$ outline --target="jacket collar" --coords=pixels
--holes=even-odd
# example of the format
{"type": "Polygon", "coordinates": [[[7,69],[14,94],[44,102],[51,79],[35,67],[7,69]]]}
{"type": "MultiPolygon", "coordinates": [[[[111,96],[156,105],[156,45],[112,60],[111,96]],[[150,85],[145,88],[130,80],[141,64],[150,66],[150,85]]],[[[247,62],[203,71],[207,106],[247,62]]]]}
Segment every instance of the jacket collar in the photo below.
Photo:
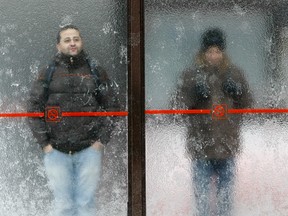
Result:
{"type": "Polygon", "coordinates": [[[55,56],[55,63],[61,65],[62,65],[68,68],[78,68],[86,64],[87,64],[87,59],[88,57],[86,53],[82,50],[78,55],[74,56],[66,55],[62,53],[57,53],[55,56]]]}

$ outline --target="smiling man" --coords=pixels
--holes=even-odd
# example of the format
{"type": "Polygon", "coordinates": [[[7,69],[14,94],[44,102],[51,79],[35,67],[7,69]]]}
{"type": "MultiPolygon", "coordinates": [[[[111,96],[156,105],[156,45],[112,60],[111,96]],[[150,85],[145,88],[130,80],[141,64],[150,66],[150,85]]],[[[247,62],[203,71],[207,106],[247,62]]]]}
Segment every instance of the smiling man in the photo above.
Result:
{"type": "MultiPolygon", "coordinates": [[[[100,180],[104,145],[109,142],[113,124],[107,117],[61,117],[61,113],[55,118],[48,119],[38,118],[33,118],[29,119],[29,125],[33,134],[44,151],[44,164],[51,189],[55,198],[55,204],[53,216],[89,216],[95,215],[96,203],[95,194],[100,180]]],[[[56,47],[58,51],[50,65],[46,68],[40,71],[39,78],[34,82],[28,102],[28,112],[46,112],[52,107],[53,111],[72,112],[91,112],[106,111],[119,108],[116,97],[113,93],[111,82],[108,78],[107,74],[99,67],[92,63],[83,49],[83,40],[78,28],[72,25],[68,25],[60,29],[57,36],[57,42],[56,47]]]]}
{"type": "Polygon", "coordinates": [[[75,56],[79,54],[83,49],[83,44],[81,36],[79,31],[76,27],[72,28],[69,28],[72,26],[67,26],[60,31],[58,36],[57,39],[57,48],[59,52],[64,54],[66,55],[75,56]]]}

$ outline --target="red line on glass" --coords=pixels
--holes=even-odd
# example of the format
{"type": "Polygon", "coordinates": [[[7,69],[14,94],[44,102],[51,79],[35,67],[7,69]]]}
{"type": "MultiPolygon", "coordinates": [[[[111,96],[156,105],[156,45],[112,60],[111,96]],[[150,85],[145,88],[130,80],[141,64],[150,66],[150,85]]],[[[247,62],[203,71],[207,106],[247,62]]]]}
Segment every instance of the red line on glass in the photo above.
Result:
{"type": "MultiPolygon", "coordinates": [[[[84,116],[82,117],[88,116],[86,117],[100,116],[128,116],[128,112],[124,111],[122,112],[62,112],[61,115],[63,117],[79,117],[84,116]]],[[[29,113],[0,113],[0,118],[5,118],[22,117],[45,117],[45,113],[43,112],[33,112],[29,113]]]]}
{"type": "Polygon", "coordinates": [[[269,113],[271,114],[284,113],[288,113],[288,109],[228,109],[228,114],[266,114],[264,113],[269,114],[269,113]]]}
{"type": "Polygon", "coordinates": [[[83,117],[87,116],[91,117],[96,116],[128,116],[128,112],[124,111],[120,112],[63,112],[61,113],[62,117],[83,117]]]}
{"type": "MultiPolygon", "coordinates": [[[[261,108],[257,109],[228,109],[227,112],[229,114],[267,114],[288,113],[288,109],[268,109],[261,108]]],[[[148,114],[152,115],[155,114],[211,114],[213,110],[201,110],[197,109],[199,110],[194,109],[196,110],[146,110],[145,113],[148,114]]]]}
{"type": "MultiPolygon", "coordinates": [[[[107,116],[128,116],[128,111],[122,111],[118,112],[62,112],[61,115],[63,117],[80,117],[107,116]]],[[[227,112],[229,114],[279,114],[283,114],[288,113],[288,109],[266,109],[262,108],[260,109],[228,109],[227,112]]],[[[146,109],[145,114],[151,115],[164,114],[211,114],[213,110],[201,109],[196,109],[194,110],[147,110],[146,109]]],[[[0,118],[7,118],[28,117],[45,117],[45,113],[43,112],[32,112],[28,113],[22,112],[18,112],[20,113],[0,113],[0,118]]]]}
{"type": "Polygon", "coordinates": [[[149,115],[158,114],[211,114],[211,110],[200,110],[202,109],[196,110],[197,109],[193,110],[147,110],[146,109],[145,114],[151,114],[149,115]]]}
{"type": "Polygon", "coordinates": [[[31,112],[33,113],[0,113],[0,117],[4,118],[4,117],[8,118],[19,117],[43,117],[45,116],[44,112],[33,112],[35,113],[31,112]]]}

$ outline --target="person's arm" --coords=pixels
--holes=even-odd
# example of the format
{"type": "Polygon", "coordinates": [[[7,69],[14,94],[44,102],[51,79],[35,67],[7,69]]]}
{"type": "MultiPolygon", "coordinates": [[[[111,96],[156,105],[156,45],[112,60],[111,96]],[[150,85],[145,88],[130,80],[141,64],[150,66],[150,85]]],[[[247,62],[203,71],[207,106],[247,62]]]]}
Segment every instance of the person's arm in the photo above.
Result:
{"type": "Polygon", "coordinates": [[[228,78],[223,84],[223,91],[234,100],[235,109],[236,108],[249,108],[252,106],[253,102],[253,98],[251,92],[249,88],[249,85],[245,78],[244,73],[237,68],[233,68],[231,75],[228,78]]]}
{"type": "MultiPolygon", "coordinates": [[[[196,82],[195,77],[192,73],[194,72],[192,71],[188,70],[183,73],[178,82],[177,87],[176,94],[174,98],[173,99],[173,109],[194,109],[197,104],[196,82]]],[[[203,93],[202,96],[206,97],[206,93],[204,91],[206,90],[205,86],[198,86],[198,93],[203,93]]]]}
{"type": "MultiPolygon", "coordinates": [[[[42,70],[38,78],[33,84],[28,101],[27,102],[27,111],[30,112],[45,112],[46,94],[45,96],[44,84],[45,70],[42,70]]],[[[39,144],[43,149],[50,144],[50,140],[48,135],[47,133],[47,129],[46,125],[45,118],[35,117],[30,117],[28,120],[28,124],[34,136],[39,144]]]]}

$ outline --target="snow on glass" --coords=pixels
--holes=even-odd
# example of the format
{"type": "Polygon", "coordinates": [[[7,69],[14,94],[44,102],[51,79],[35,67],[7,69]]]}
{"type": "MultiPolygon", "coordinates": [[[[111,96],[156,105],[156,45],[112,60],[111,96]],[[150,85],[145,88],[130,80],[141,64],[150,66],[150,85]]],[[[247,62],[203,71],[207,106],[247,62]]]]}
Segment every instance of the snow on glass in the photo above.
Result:
{"type": "MultiPolygon", "coordinates": [[[[1,38],[0,49],[0,77],[0,113],[26,112],[26,103],[33,81],[37,78],[39,70],[47,65],[52,57],[56,52],[56,33],[60,27],[69,24],[73,24],[79,27],[84,38],[86,51],[93,57],[108,71],[110,76],[118,82],[120,94],[125,102],[126,95],[127,36],[126,23],[126,0],[116,4],[112,1],[99,0],[95,1],[90,0],[82,2],[72,0],[59,3],[57,1],[47,2],[43,0],[34,0],[26,2],[21,2],[14,0],[8,2],[1,0],[0,29],[1,38]]],[[[0,155],[1,159],[0,170],[0,216],[47,216],[53,201],[52,193],[49,189],[43,163],[43,153],[29,129],[25,118],[0,118],[0,155]]],[[[127,117],[120,117],[113,134],[113,138],[105,150],[102,182],[97,195],[99,199],[97,201],[98,215],[127,215],[127,202],[128,198],[127,179],[128,172],[127,151],[127,117]]],[[[127,108],[124,103],[123,109],[127,108]]]]}
{"type": "MultiPolygon", "coordinates": [[[[171,102],[179,85],[182,72],[193,65],[195,55],[200,48],[201,35],[208,27],[219,27],[226,33],[226,51],[233,63],[244,71],[244,75],[248,82],[254,101],[252,108],[281,109],[288,107],[287,99],[288,67],[287,57],[288,53],[288,31],[286,10],[288,1],[276,1],[268,0],[252,1],[244,0],[234,1],[220,0],[212,1],[164,0],[145,0],[145,48],[146,108],[163,110],[180,108],[171,102]]],[[[232,215],[238,216],[257,215],[288,215],[288,185],[286,178],[288,171],[286,164],[288,157],[287,141],[288,142],[286,114],[271,114],[245,114],[239,131],[241,147],[235,159],[235,179],[232,194],[233,198],[232,215]]],[[[192,165],[196,162],[187,151],[187,131],[192,128],[187,126],[188,122],[184,115],[156,115],[147,117],[146,130],[146,187],[147,216],[157,216],[196,215],[196,200],[194,194],[194,183],[192,179],[192,165]]],[[[216,189],[215,185],[209,189],[213,192],[210,198],[211,208],[216,210],[215,197],[216,189]]],[[[202,121],[213,121],[211,115],[204,115],[202,121]]],[[[213,176],[212,183],[217,180],[213,176]]],[[[198,120],[195,125],[202,123],[198,120]]]]}

